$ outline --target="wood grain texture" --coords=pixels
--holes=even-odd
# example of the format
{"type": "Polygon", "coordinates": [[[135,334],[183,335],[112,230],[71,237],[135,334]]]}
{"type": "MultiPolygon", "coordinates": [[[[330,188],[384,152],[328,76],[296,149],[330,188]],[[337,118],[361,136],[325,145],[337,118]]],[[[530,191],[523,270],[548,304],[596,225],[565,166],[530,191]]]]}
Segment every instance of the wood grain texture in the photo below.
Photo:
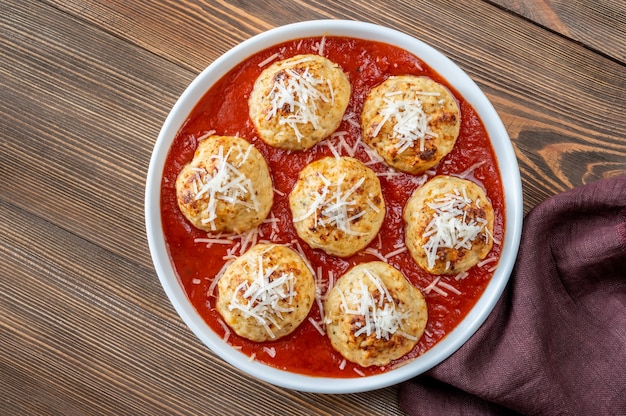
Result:
{"type": "Polygon", "coordinates": [[[618,2],[543,2],[554,14],[547,22],[523,9],[523,2],[451,1],[247,1],[5,0],[0,7],[0,261],[0,415],[175,414],[321,414],[399,414],[395,387],[367,393],[335,396],[298,393],[250,379],[208,351],[180,320],[163,291],[154,272],[145,237],[143,206],[145,177],[153,145],[167,113],[184,89],[202,69],[235,44],[272,27],[302,20],[333,18],[367,21],[393,27],[429,43],[457,62],[484,90],[500,114],[516,149],[522,175],[526,212],[552,194],[602,178],[626,173],[626,86],[623,53],[623,4],[618,2]],[[588,27],[593,36],[573,29],[588,27]],[[603,48],[595,42],[606,38],[603,48]],[[582,13],[590,7],[597,13],[582,13]]]}
{"type": "MultiPolygon", "coordinates": [[[[12,104],[3,108],[5,137],[16,138],[6,143],[3,163],[2,196],[13,201],[32,201],[27,208],[51,221],[62,221],[65,228],[118,253],[145,253],[145,242],[135,237],[144,234],[142,195],[150,152],[159,128],[168,110],[193,76],[173,65],[164,65],[151,54],[112,36],[107,36],[58,11],[35,2],[27,7],[14,6],[10,22],[6,22],[12,35],[7,44],[3,77],[3,98],[12,104]]],[[[144,256],[145,266],[150,263],[149,257],[144,256]]]]}
{"type": "Polygon", "coordinates": [[[592,0],[576,1],[550,0],[493,0],[493,2],[540,25],[597,51],[622,63],[626,63],[626,2],[619,0],[606,0],[596,1],[592,0]]]}

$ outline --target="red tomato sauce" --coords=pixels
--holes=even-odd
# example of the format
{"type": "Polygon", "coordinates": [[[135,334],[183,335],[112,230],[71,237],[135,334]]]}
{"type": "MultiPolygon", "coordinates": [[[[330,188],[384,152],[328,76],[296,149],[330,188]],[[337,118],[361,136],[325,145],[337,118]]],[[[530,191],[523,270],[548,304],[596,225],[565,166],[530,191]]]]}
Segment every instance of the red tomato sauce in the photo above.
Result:
{"type": "MultiPolygon", "coordinates": [[[[215,294],[208,293],[211,283],[225,262],[222,258],[229,247],[196,242],[195,238],[206,238],[208,234],[193,227],[179,211],[176,200],[175,180],[182,167],[191,160],[199,137],[212,130],[221,135],[235,135],[245,138],[255,145],[267,160],[276,190],[272,215],[279,220],[279,230],[273,241],[292,245],[296,240],[315,271],[322,270],[321,279],[327,286],[330,272],[336,279],[355,264],[378,259],[373,255],[361,252],[347,259],[340,259],[310,248],[306,243],[299,241],[291,220],[288,197],[300,170],[309,163],[322,157],[332,155],[330,148],[322,142],[306,152],[289,152],[271,147],[259,139],[248,114],[248,99],[256,79],[264,67],[259,65],[276,54],[278,60],[304,53],[318,53],[322,38],[307,38],[278,45],[253,55],[233,69],[211,88],[197,104],[175,138],[167,157],[161,190],[161,211],[164,235],[174,268],[190,300],[198,312],[219,336],[225,336],[226,331],[215,307],[215,294]]],[[[459,174],[482,162],[468,177],[485,187],[495,209],[494,239],[503,241],[505,212],[503,191],[496,158],[485,129],[475,110],[447,82],[418,58],[405,50],[382,43],[338,37],[325,37],[323,41],[323,55],[340,65],[347,74],[352,85],[352,96],[344,120],[337,131],[345,132],[345,141],[353,146],[360,136],[360,114],[365,97],[369,90],[392,75],[425,75],[447,86],[459,101],[462,117],[460,135],[452,152],[429,174],[459,174]]],[[[364,368],[345,361],[331,346],[327,337],[321,335],[310,321],[306,320],[290,335],[275,341],[262,343],[248,341],[231,331],[227,342],[256,360],[277,368],[308,375],[335,377],[356,377],[381,373],[428,350],[459,324],[483,292],[493,273],[494,263],[470,269],[467,277],[459,281],[442,275],[441,280],[456,287],[463,294],[457,295],[448,291],[446,297],[435,291],[424,293],[428,306],[428,322],[425,333],[411,353],[385,366],[364,368]]],[[[378,237],[369,245],[385,255],[404,243],[403,206],[419,184],[414,175],[401,174],[393,177],[380,177],[387,208],[385,220],[378,237]]],[[[388,262],[403,272],[409,281],[423,291],[436,277],[421,270],[406,251],[389,258],[388,262]]],[[[315,303],[308,316],[319,322],[320,311],[315,303]]],[[[355,157],[367,162],[369,158],[362,147],[358,147],[355,157]]],[[[390,170],[383,163],[370,165],[377,173],[390,170]]],[[[266,236],[271,233],[272,224],[262,224],[259,229],[266,236]]],[[[495,244],[490,256],[500,257],[501,244],[495,244]]]]}

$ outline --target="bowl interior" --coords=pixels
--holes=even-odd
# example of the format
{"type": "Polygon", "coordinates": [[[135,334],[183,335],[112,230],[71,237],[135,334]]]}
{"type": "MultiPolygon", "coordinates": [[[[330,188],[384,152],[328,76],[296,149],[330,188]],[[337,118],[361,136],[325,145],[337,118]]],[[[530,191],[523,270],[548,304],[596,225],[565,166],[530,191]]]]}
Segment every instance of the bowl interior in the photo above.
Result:
{"type": "Polygon", "coordinates": [[[166,293],[177,312],[199,339],[224,360],[252,376],[275,385],[302,391],[321,393],[354,393],[385,387],[401,382],[428,370],[448,357],[472,336],[493,309],[508,281],[518,250],[523,216],[521,182],[516,157],[508,135],[492,104],[466,73],[444,55],[428,45],[399,31],[363,22],[332,20],[321,20],[293,24],[276,28],[258,35],[238,45],[220,57],[198,75],[177,101],[164,123],[155,145],[147,175],[145,203],[147,235],[151,254],[157,274],[166,293]],[[442,76],[474,107],[481,118],[488,133],[498,161],[504,189],[506,209],[505,236],[499,265],[480,299],[461,323],[434,347],[410,363],[382,374],[360,378],[334,379],[301,375],[279,370],[255,361],[234,349],[212,331],[191,305],[172,267],[163,236],[160,212],[160,187],[166,155],[176,134],[196,104],[210,87],[236,65],[258,51],[289,40],[325,35],[351,37],[387,43],[400,47],[416,55],[442,76]]]}

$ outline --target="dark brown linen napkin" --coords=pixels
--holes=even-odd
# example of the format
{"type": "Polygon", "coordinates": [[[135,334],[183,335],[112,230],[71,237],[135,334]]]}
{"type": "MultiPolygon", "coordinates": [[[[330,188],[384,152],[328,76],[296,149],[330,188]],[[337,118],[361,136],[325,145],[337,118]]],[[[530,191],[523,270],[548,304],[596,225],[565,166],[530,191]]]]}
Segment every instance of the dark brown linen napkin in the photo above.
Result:
{"type": "Polygon", "coordinates": [[[472,338],[448,359],[425,374],[400,385],[399,395],[400,407],[410,415],[611,415],[626,415],[626,175],[594,182],[552,197],[537,206],[525,218],[520,249],[510,282],[491,315],[472,338]]]}

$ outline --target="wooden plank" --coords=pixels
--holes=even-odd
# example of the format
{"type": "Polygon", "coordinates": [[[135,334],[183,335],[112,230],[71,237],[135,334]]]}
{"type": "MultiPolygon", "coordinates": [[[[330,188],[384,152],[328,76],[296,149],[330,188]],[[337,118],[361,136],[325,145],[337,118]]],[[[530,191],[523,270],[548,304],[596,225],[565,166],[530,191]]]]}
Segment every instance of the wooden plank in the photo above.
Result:
{"type": "Polygon", "coordinates": [[[626,2],[619,0],[602,0],[598,1],[588,0],[562,1],[554,0],[493,0],[494,3],[531,21],[595,50],[624,64],[626,63],[626,2]]]}
{"type": "Polygon", "coordinates": [[[7,199],[98,244],[121,254],[134,253],[149,265],[145,242],[136,236],[144,235],[143,200],[145,177],[152,147],[169,109],[194,75],[139,48],[78,21],[51,7],[42,7],[37,1],[26,5],[18,2],[12,6],[10,19],[2,24],[13,36],[3,38],[3,64],[0,68],[3,88],[3,136],[14,138],[4,146],[2,157],[2,173],[1,196],[7,199]]]}

